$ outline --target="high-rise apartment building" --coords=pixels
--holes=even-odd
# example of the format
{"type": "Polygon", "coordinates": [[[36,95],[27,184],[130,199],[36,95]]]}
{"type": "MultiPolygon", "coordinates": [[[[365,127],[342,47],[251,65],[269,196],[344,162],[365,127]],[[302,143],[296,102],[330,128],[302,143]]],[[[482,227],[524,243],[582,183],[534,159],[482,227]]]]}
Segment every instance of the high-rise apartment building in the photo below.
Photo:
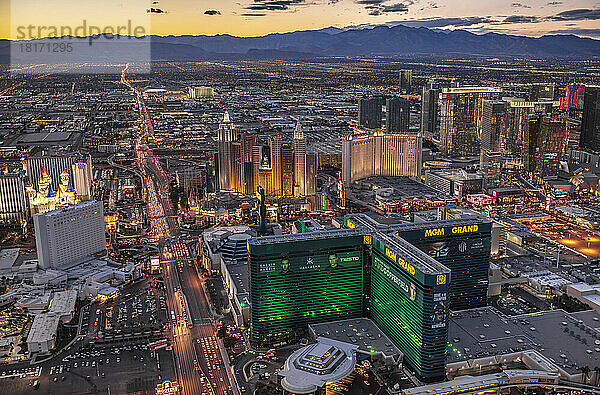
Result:
{"type": "Polygon", "coordinates": [[[438,100],[440,91],[434,83],[430,83],[423,87],[421,105],[422,112],[421,115],[421,132],[425,135],[439,140],[439,133],[438,100]]]}
{"type": "Polygon", "coordinates": [[[295,170],[294,163],[294,149],[288,146],[281,147],[281,171],[282,179],[281,181],[282,195],[289,196],[293,196],[294,192],[294,174],[295,170]]]}
{"type": "Polygon", "coordinates": [[[20,174],[0,174],[0,223],[17,223],[22,220],[27,216],[27,202],[25,192],[25,188],[24,177],[20,174]]]}
{"type": "Polygon", "coordinates": [[[345,136],[342,142],[342,181],[346,186],[354,181],[363,178],[373,176],[407,176],[420,178],[422,165],[422,134],[386,134],[379,132],[345,136]]]}
{"type": "Polygon", "coordinates": [[[230,118],[229,113],[226,111],[217,131],[218,159],[219,173],[219,188],[223,191],[229,191],[234,190],[234,183],[232,175],[233,159],[231,153],[231,143],[238,140],[238,133],[233,123],[230,118]]]}
{"type": "Polygon", "coordinates": [[[487,99],[499,99],[502,89],[493,87],[457,87],[455,88],[444,88],[440,95],[440,137],[442,146],[444,153],[450,156],[456,156],[479,155],[480,148],[478,135],[481,128],[481,123],[483,108],[483,101],[487,99]]]}
{"type": "Polygon", "coordinates": [[[400,89],[405,93],[410,93],[410,91],[412,87],[412,70],[406,69],[408,70],[400,70],[399,73],[399,81],[400,89]]]}
{"type": "Polygon", "coordinates": [[[370,98],[366,99],[360,99],[358,103],[358,124],[363,127],[371,129],[377,129],[381,128],[382,124],[382,109],[381,100],[376,98],[370,98]]]}
{"type": "Polygon", "coordinates": [[[409,131],[410,113],[410,103],[408,100],[401,98],[395,98],[386,100],[386,133],[405,133],[409,131]]]}
{"type": "Polygon", "coordinates": [[[280,136],[272,136],[269,141],[270,146],[272,173],[272,180],[271,182],[274,194],[278,195],[282,195],[282,144],[280,136]]]}
{"type": "Polygon", "coordinates": [[[33,218],[35,230],[37,254],[40,267],[45,268],[58,268],[76,263],[86,257],[106,249],[105,226],[102,203],[95,201],[87,201],[79,204],[44,213],[35,214],[33,218]]]}
{"type": "Polygon", "coordinates": [[[586,86],[585,91],[583,109],[583,114],[580,138],[580,147],[588,149],[596,152],[600,152],[600,86],[586,86]]]}
{"type": "Polygon", "coordinates": [[[306,195],[306,159],[307,153],[306,140],[303,132],[301,123],[298,122],[294,131],[293,141],[294,159],[294,165],[295,169],[294,173],[295,187],[294,195],[298,196],[302,196],[306,195]]]}
{"type": "Polygon", "coordinates": [[[531,116],[526,125],[525,132],[524,166],[525,170],[542,177],[556,175],[559,168],[560,161],[564,154],[564,150],[566,138],[566,121],[564,117],[536,114],[531,116]]]}
{"type": "Polygon", "coordinates": [[[488,179],[488,185],[494,185],[499,183],[501,174],[503,137],[507,134],[505,133],[506,125],[506,102],[499,100],[483,100],[483,107],[481,140],[480,167],[488,179]]]}

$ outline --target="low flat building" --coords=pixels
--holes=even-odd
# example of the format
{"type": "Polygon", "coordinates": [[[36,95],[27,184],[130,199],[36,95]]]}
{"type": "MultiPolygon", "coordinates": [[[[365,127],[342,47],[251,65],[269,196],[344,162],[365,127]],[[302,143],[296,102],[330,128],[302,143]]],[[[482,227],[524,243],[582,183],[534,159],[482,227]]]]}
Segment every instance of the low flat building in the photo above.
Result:
{"type": "Polygon", "coordinates": [[[381,330],[373,321],[367,318],[356,318],[309,325],[309,331],[313,338],[326,338],[353,344],[357,346],[356,352],[366,355],[372,361],[381,360],[384,364],[393,365],[397,365],[402,362],[403,354],[381,330]]]}
{"type": "Polygon", "coordinates": [[[578,283],[574,284],[570,284],[566,286],[566,291],[567,295],[575,298],[581,302],[586,304],[592,308],[597,312],[600,313],[600,284],[589,285],[585,283],[578,283]]]}
{"type": "Polygon", "coordinates": [[[38,315],[35,317],[27,338],[27,346],[30,354],[45,354],[52,350],[55,346],[56,337],[58,325],[60,321],[60,314],[44,313],[38,315]]]}

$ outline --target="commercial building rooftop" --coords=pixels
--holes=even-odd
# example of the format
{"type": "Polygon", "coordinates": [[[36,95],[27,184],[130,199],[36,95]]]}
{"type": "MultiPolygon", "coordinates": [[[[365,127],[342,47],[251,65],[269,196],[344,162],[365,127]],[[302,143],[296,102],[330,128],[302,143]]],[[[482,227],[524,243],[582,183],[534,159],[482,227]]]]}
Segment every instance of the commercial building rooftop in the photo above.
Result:
{"type": "Polygon", "coordinates": [[[447,357],[448,363],[508,354],[528,350],[536,350],[569,374],[576,374],[584,366],[600,366],[600,315],[594,311],[589,311],[569,314],[562,310],[556,310],[508,317],[492,307],[476,309],[451,313],[448,332],[449,350],[447,357]]]}
{"type": "Polygon", "coordinates": [[[357,318],[309,325],[309,330],[314,337],[323,337],[353,344],[358,346],[358,352],[371,355],[371,356],[380,355],[383,359],[391,358],[397,362],[401,360],[403,354],[379,328],[373,321],[367,318],[357,318]]]}

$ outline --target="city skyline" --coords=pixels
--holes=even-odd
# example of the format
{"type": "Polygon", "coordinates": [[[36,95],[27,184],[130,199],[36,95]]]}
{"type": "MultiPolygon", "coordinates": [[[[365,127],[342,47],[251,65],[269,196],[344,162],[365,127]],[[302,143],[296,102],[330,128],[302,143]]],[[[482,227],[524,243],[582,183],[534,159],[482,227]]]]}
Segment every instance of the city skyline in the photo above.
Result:
{"type": "Polygon", "coordinates": [[[546,34],[573,34],[586,37],[600,37],[600,31],[597,27],[600,11],[598,4],[590,0],[563,1],[533,0],[520,2],[514,1],[482,1],[475,3],[451,0],[434,1],[424,0],[410,0],[401,2],[392,0],[299,0],[269,1],[263,0],[235,2],[210,0],[194,4],[187,0],[176,0],[163,5],[160,1],[133,3],[128,4],[124,13],[118,13],[123,7],[122,3],[103,4],[103,8],[81,5],[74,7],[66,0],[35,6],[41,12],[25,13],[23,3],[13,3],[6,0],[0,2],[0,19],[7,21],[0,28],[0,38],[16,38],[16,25],[46,26],[51,23],[62,25],[78,26],[83,20],[96,19],[99,26],[111,26],[119,22],[114,15],[137,13],[143,9],[149,18],[150,33],[161,36],[174,35],[212,35],[227,34],[235,36],[249,37],[277,33],[328,28],[359,28],[377,25],[393,25],[402,24],[412,27],[424,27],[438,29],[461,29],[480,34],[492,32],[530,36],[540,36],[546,34]]]}

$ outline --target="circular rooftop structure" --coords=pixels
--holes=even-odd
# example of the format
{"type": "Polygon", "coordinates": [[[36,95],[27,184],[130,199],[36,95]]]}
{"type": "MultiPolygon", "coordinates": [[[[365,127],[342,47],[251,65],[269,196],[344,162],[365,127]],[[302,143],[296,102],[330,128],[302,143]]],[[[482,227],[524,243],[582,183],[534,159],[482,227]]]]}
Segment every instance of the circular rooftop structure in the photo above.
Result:
{"type": "Polygon", "coordinates": [[[358,347],[352,344],[321,337],[319,337],[316,343],[306,346],[294,352],[286,361],[279,375],[283,377],[281,383],[283,389],[295,394],[307,394],[312,393],[330,383],[334,383],[345,378],[353,372],[356,364],[355,352],[358,347]]]}

